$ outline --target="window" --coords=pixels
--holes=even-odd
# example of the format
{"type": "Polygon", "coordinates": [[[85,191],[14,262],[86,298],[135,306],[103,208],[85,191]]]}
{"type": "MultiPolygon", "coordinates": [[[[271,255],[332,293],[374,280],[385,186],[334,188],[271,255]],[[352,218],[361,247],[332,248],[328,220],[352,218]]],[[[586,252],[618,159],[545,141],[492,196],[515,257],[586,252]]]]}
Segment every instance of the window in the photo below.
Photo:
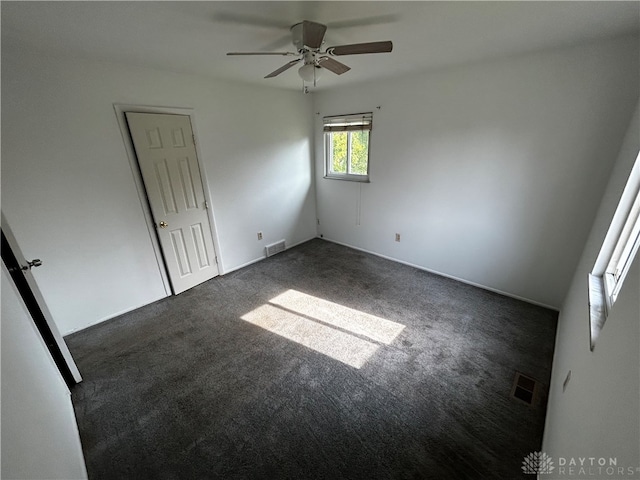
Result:
{"type": "Polygon", "coordinates": [[[635,162],[601,249],[592,272],[589,276],[589,293],[591,332],[591,350],[595,345],[595,341],[600,332],[608,315],[616,301],[621,288],[637,252],[640,247],[640,153],[635,162]]]}
{"type": "Polygon", "coordinates": [[[607,304],[610,308],[615,302],[623,282],[634,258],[640,244],[640,191],[636,196],[633,206],[615,247],[611,258],[604,275],[604,284],[607,304]]]}
{"type": "Polygon", "coordinates": [[[372,127],[372,113],[356,114],[323,118],[324,127],[326,168],[325,178],[329,178],[365,182],[369,182],[369,156],[370,134],[372,127]]]}

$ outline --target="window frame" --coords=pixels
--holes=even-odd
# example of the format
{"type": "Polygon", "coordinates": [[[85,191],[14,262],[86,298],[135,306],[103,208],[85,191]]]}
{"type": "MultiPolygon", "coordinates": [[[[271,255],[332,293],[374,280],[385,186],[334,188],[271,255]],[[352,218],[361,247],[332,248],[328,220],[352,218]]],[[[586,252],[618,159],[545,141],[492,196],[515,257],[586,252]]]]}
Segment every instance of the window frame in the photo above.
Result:
{"type": "Polygon", "coordinates": [[[590,329],[590,350],[594,350],[596,340],[616,302],[618,295],[637,253],[640,249],[640,152],[639,152],[625,186],[592,271],[588,276],[589,294],[590,329]]]}
{"type": "Polygon", "coordinates": [[[610,260],[603,276],[604,280],[605,298],[609,311],[615,302],[625,278],[640,246],[640,191],[638,191],[633,204],[618,238],[610,260]]]}
{"type": "Polygon", "coordinates": [[[372,119],[372,112],[365,113],[331,116],[323,118],[324,153],[325,159],[325,179],[344,180],[365,183],[370,183],[370,159],[371,145],[372,119]],[[366,174],[352,173],[352,134],[359,131],[368,131],[367,152],[367,169],[366,174]],[[332,135],[335,133],[347,133],[347,146],[346,173],[333,171],[333,148],[332,135]]]}

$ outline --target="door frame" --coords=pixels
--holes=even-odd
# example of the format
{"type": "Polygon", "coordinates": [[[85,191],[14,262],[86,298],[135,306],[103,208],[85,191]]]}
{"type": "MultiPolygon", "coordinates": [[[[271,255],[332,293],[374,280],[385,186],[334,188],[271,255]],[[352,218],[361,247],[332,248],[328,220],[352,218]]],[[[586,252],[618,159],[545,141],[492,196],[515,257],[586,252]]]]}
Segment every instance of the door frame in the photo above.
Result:
{"type": "Polygon", "coordinates": [[[113,103],[113,105],[136,188],[147,228],[166,295],[170,297],[173,293],[162,251],[158,238],[155,225],[134,147],[125,116],[125,112],[164,114],[189,116],[192,130],[195,137],[195,147],[198,164],[200,171],[204,196],[208,206],[207,213],[217,261],[219,276],[224,274],[224,270],[212,201],[208,187],[209,183],[206,170],[203,166],[201,159],[203,158],[198,140],[199,136],[196,125],[196,116],[193,108],[122,104],[113,103]]]}

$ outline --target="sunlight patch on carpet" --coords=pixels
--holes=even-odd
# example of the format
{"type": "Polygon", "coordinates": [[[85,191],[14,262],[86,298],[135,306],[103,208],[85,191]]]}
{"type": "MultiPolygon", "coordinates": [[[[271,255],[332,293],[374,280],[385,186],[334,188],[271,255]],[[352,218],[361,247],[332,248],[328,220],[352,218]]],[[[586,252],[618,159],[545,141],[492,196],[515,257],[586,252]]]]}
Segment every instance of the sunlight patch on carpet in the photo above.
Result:
{"type": "Polygon", "coordinates": [[[404,325],[293,290],[289,290],[271,299],[267,303],[242,316],[242,319],[323,354],[356,368],[361,368],[382,344],[389,344],[404,330],[404,325]]]}

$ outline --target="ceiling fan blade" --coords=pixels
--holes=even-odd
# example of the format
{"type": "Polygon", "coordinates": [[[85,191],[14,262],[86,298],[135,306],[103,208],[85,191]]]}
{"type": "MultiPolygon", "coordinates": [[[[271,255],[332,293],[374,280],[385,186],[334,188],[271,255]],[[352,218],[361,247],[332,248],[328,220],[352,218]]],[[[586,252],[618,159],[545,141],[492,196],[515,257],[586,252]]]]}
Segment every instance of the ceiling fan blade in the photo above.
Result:
{"type": "Polygon", "coordinates": [[[298,54],[297,53],[289,52],[229,52],[225,55],[230,56],[246,56],[265,55],[288,56],[297,56],[298,54]]]}
{"type": "Polygon", "coordinates": [[[345,73],[351,69],[351,68],[344,64],[332,58],[328,57],[323,57],[318,60],[318,64],[323,67],[329,70],[338,75],[345,73]]]}
{"type": "Polygon", "coordinates": [[[355,44],[336,46],[327,48],[326,53],[337,56],[344,55],[366,54],[375,53],[383,53],[392,51],[393,45],[391,41],[383,41],[379,42],[375,42],[355,44]]]}
{"type": "Polygon", "coordinates": [[[301,59],[296,59],[288,63],[264,77],[265,79],[274,77],[287,70],[292,67],[299,62],[300,62],[301,59]]]}
{"type": "Polygon", "coordinates": [[[312,49],[318,49],[322,44],[327,27],[326,25],[321,24],[305,20],[302,22],[303,34],[303,44],[312,49]]]}

